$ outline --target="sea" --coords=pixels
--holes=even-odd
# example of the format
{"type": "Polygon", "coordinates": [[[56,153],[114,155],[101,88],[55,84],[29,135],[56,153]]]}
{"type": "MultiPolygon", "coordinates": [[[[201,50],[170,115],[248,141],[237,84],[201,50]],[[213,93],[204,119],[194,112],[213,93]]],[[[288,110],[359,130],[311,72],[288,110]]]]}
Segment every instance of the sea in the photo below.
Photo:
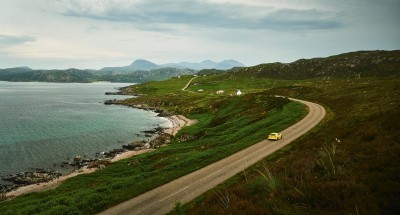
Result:
{"type": "Polygon", "coordinates": [[[130,85],[132,83],[108,83],[104,82],[92,83],[54,83],[32,82],[0,82],[0,176],[39,169],[62,170],[59,163],[71,161],[74,157],[93,158],[101,152],[113,150],[133,141],[148,139],[142,131],[151,130],[157,127],[171,127],[171,122],[165,118],[159,117],[154,112],[136,109],[118,105],[104,105],[104,100],[115,99],[126,99],[130,96],[105,95],[106,92],[116,92],[118,88],[130,85]]]}

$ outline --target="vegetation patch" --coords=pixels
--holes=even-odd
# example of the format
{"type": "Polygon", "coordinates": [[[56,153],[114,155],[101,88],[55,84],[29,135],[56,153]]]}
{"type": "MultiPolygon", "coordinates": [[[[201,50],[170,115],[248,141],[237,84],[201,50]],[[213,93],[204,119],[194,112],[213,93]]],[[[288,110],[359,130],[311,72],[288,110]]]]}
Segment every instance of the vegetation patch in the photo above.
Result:
{"type": "Polygon", "coordinates": [[[306,80],[287,87],[282,86],[269,90],[270,94],[293,96],[322,104],[327,108],[327,120],[315,130],[232,178],[217,188],[199,197],[183,207],[186,214],[397,214],[400,210],[399,203],[400,184],[398,178],[399,167],[400,141],[398,134],[400,115],[400,100],[398,96],[400,92],[400,79],[395,76],[385,78],[327,79],[306,80]],[[217,200],[218,196],[214,192],[225,192],[230,198],[231,207],[225,208],[217,200]]]}

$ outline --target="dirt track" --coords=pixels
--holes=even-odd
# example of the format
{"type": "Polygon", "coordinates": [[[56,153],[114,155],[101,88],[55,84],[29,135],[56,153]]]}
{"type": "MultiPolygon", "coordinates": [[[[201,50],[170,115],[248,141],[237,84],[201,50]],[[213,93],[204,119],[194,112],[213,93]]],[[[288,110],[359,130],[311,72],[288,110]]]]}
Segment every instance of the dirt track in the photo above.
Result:
{"type": "Polygon", "coordinates": [[[205,192],[209,190],[265,157],[278,150],[304,134],[318,124],[324,117],[326,113],[324,108],[317,104],[309,102],[293,99],[302,103],[308,106],[309,112],[307,116],[297,123],[282,131],[283,139],[273,142],[265,140],[251,146],[228,157],[203,168],[150,191],[120,204],[109,209],[99,214],[165,214],[172,210],[177,202],[186,203],[205,192]]]}

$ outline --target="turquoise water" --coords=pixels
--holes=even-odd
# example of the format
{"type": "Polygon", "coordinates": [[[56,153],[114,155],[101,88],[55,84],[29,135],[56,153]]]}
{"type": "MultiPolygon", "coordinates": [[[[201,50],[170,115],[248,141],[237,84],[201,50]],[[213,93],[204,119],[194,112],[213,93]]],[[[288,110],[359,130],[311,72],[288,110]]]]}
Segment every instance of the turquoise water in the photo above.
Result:
{"type": "Polygon", "coordinates": [[[0,82],[0,176],[25,171],[30,171],[36,168],[45,168],[54,169],[56,165],[64,161],[70,160],[77,155],[90,157],[94,157],[96,153],[117,148],[134,140],[147,139],[141,131],[150,130],[158,126],[168,127],[171,123],[164,118],[156,117],[156,113],[120,106],[102,104],[106,99],[124,99],[127,96],[105,95],[105,92],[116,91],[116,88],[129,85],[121,83],[72,83],[0,82]]]}

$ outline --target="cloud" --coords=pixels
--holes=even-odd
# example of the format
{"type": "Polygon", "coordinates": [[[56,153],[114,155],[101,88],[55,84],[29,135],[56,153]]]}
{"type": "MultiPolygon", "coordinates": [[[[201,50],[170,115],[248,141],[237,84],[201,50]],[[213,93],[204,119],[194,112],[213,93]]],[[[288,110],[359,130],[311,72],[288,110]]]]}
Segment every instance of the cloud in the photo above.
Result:
{"type": "Polygon", "coordinates": [[[0,35],[0,47],[4,47],[17,45],[26,43],[27,42],[32,42],[36,41],[36,38],[32,36],[26,35],[20,36],[4,35],[0,35]]]}
{"type": "Polygon", "coordinates": [[[336,19],[337,13],[315,9],[298,9],[280,8],[265,6],[258,6],[235,3],[220,3],[198,0],[186,1],[188,0],[147,0],[133,1],[121,0],[107,1],[103,0],[91,1],[76,1],[67,1],[63,3],[64,11],[61,13],[66,16],[85,18],[115,22],[131,23],[148,27],[154,26],[156,32],[160,25],[178,25],[234,29],[246,29],[255,30],[264,29],[285,31],[290,30],[317,30],[334,29],[343,25],[336,19]]]}

